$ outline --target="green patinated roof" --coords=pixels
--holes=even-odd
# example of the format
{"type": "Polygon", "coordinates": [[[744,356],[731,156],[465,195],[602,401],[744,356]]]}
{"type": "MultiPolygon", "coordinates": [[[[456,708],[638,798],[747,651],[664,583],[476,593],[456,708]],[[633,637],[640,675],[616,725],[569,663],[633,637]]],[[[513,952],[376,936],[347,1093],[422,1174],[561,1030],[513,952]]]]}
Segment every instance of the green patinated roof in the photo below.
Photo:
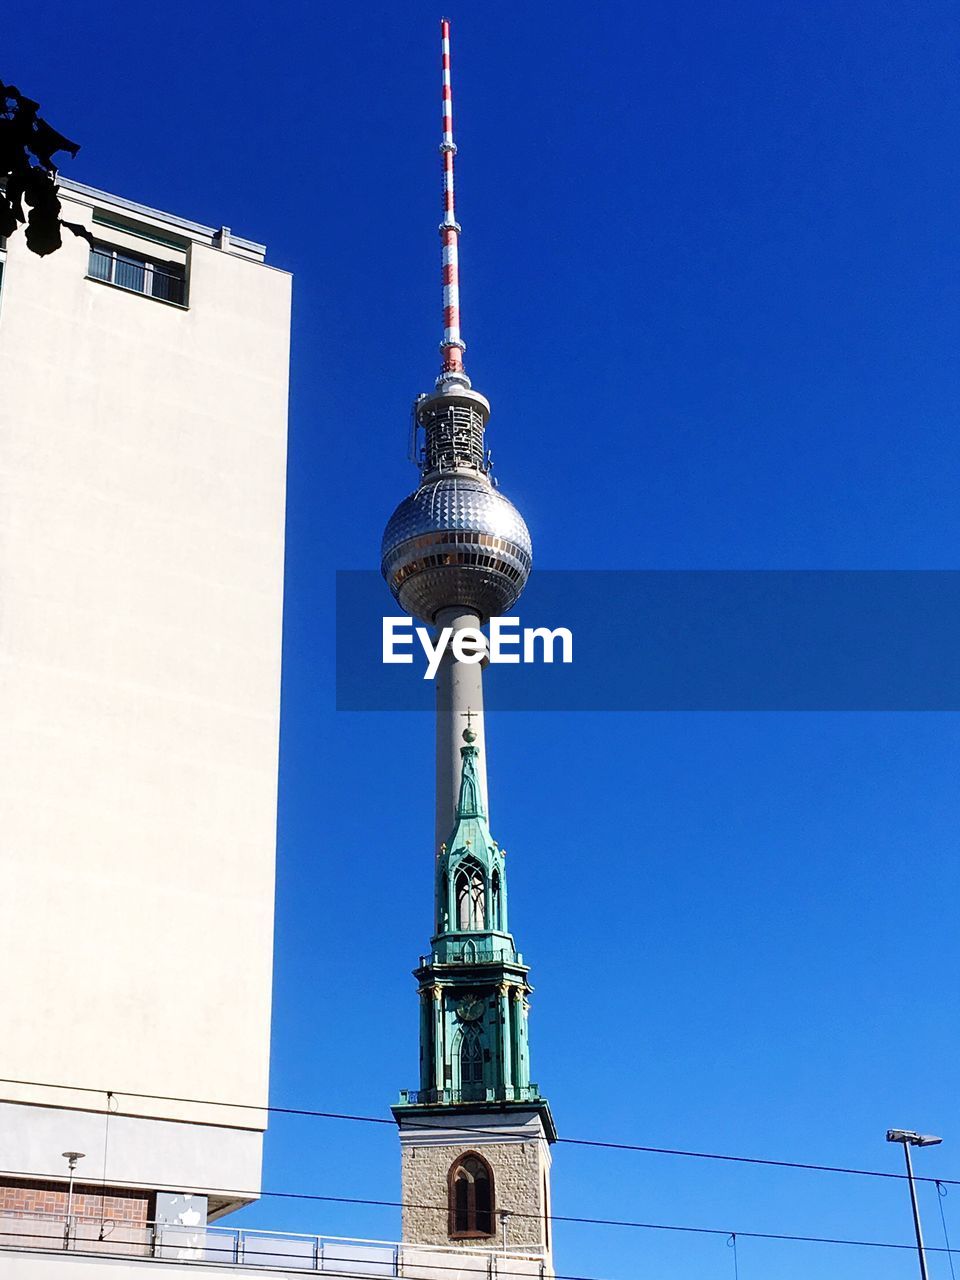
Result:
{"type": "Polygon", "coordinates": [[[504,854],[490,833],[479,774],[476,735],[468,727],[461,750],[461,777],[455,816],[450,836],[437,853],[435,930],[430,958],[423,958],[417,972],[421,1001],[421,1088],[404,1094],[404,1105],[493,1109],[503,1112],[514,1109],[535,1110],[540,1114],[550,1141],[556,1136],[549,1108],[530,1079],[527,1000],[532,988],[508,927],[504,854]]]}

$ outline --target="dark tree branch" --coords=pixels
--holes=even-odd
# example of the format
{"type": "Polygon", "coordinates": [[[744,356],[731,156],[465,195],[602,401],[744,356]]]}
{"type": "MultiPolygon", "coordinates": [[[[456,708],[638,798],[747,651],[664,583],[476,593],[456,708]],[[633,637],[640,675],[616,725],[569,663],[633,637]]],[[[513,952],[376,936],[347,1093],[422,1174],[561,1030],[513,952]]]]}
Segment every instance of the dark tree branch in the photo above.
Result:
{"type": "Polygon", "coordinates": [[[0,81],[0,236],[11,236],[24,223],[26,244],[31,251],[42,256],[61,248],[61,228],[65,227],[93,243],[91,234],[80,225],[62,222],[54,155],[63,150],[75,158],[80,146],[66,138],[39,117],[39,104],[23,95],[16,87],[0,81]]]}

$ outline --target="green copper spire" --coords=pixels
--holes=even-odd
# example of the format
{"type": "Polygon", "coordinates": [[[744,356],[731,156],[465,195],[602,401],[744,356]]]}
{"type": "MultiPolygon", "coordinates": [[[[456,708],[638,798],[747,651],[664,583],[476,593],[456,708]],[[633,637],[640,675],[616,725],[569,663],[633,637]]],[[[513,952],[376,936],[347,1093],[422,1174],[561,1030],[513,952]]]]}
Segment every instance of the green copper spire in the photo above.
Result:
{"type": "Polygon", "coordinates": [[[435,955],[447,961],[501,953],[516,959],[512,938],[507,931],[506,894],[504,855],[491,836],[485,815],[478,768],[478,749],[474,744],[475,735],[469,728],[462,733],[467,744],[461,748],[461,780],[453,830],[437,856],[435,955]]]}
{"type": "Polygon", "coordinates": [[[401,1093],[400,1109],[414,1106],[447,1107],[522,1104],[542,1112],[548,1132],[554,1132],[549,1108],[530,1079],[528,1020],[529,973],[508,929],[505,854],[492,837],[485,814],[475,734],[469,726],[462,734],[460,788],[453,829],[437,853],[435,888],[435,933],[431,940],[431,954],[414,973],[420,984],[421,1013],[420,1028],[421,1089],[401,1093]]]}

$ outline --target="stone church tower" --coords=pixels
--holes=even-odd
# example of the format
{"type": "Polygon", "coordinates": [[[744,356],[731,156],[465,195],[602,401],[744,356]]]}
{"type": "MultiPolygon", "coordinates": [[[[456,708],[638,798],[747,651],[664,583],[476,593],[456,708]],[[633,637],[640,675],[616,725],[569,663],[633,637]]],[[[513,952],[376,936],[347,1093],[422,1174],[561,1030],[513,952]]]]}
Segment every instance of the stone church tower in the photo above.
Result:
{"type": "MultiPolygon", "coordinates": [[[[435,921],[430,953],[415,972],[420,995],[420,1087],[403,1093],[393,1112],[399,1126],[402,1154],[403,1239],[408,1244],[505,1248],[532,1253],[538,1273],[552,1273],[549,1172],[551,1144],[557,1138],[549,1106],[531,1081],[528,1027],[529,975],[508,928],[505,853],[490,836],[483,725],[482,665],[453,659],[450,646],[436,678],[435,921]]],[[[444,219],[441,224],[444,305],[443,366],[434,391],[419,397],[414,407],[421,477],[418,487],[394,512],[383,535],[382,572],[401,608],[434,627],[476,628],[515,605],[533,564],[530,535],[520,514],[493,483],[484,438],[491,407],[465,374],[460,326],[458,253],[460,228],[454,215],[453,142],[449,23],[442,21],[444,219]]]]}
{"type": "Polygon", "coordinates": [[[461,783],[453,830],[436,857],[436,919],[431,954],[416,971],[420,997],[420,1089],[404,1093],[393,1112],[400,1126],[404,1241],[437,1245],[490,1243],[491,1237],[513,1249],[530,1249],[550,1258],[549,1144],[557,1138],[549,1106],[530,1079],[528,1020],[529,973],[508,929],[505,854],[491,837],[485,816],[477,766],[476,734],[468,727],[463,734],[461,783]]]}

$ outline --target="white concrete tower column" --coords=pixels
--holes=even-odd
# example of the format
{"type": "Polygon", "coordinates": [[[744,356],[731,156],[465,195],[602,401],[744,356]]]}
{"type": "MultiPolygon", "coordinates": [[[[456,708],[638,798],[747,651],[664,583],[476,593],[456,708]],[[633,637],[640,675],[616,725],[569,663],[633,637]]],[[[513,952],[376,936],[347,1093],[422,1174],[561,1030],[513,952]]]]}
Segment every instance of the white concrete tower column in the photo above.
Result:
{"type": "MultiPolygon", "coordinates": [[[[458,663],[453,656],[451,639],[436,677],[436,776],[435,851],[449,837],[453,827],[460,786],[462,734],[467,725],[466,714],[472,713],[470,726],[477,736],[478,770],[484,808],[489,822],[482,678],[483,663],[458,663]]],[[[442,609],[437,616],[437,628],[452,627],[454,632],[467,628],[479,628],[479,616],[460,607],[442,609]]]]}

